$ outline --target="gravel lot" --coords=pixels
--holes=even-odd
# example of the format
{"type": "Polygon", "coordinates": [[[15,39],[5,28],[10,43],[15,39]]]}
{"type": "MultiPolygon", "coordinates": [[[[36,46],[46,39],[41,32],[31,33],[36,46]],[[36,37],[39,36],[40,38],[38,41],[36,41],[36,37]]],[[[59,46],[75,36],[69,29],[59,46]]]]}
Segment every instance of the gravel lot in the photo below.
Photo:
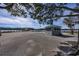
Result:
{"type": "Polygon", "coordinates": [[[77,41],[77,37],[72,38],[68,38],[53,36],[49,35],[45,32],[31,32],[27,31],[29,32],[21,32],[7,33],[3,33],[1,37],[0,38],[0,55],[3,56],[52,56],[57,54],[57,50],[58,51],[60,50],[58,48],[61,42],[70,41],[68,40],[72,41],[73,40],[77,41]]]}

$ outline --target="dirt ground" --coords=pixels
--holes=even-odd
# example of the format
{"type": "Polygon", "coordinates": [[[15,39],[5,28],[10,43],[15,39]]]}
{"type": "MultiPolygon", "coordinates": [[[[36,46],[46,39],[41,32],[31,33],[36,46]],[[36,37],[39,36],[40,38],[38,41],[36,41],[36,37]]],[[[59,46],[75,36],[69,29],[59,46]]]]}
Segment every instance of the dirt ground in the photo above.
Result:
{"type": "Polygon", "coordinates": [[[16,32],[12,33],[3,33],[1,37],[0,35],[0,56],[52,56],[57,55],[57,51],[60,51],[58,48],[61,42],[70,41],[77,41],[77,37],[76,36],[74,37],[65,37],[67,38],[63,37],[60,37],[48,35],[46,32],[16,32]]]}

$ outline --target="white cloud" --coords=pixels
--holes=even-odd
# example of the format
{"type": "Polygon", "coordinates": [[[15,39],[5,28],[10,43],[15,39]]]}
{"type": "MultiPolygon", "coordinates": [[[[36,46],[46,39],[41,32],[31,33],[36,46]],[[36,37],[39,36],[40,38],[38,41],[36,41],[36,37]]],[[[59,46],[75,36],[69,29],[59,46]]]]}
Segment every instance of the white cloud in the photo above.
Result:
{"type": "MultiPolygon", "coordinates": [[[[28,18],[16,17],[1,17],[0,15],[0,23],[6,24],[13,24],[18,26],[19,27],[29,27],[38,28],[39,26],[39,24],[37,20],[33,20],[32,18],[28,18]]],[[[12,25],[10,25],[10,26],[11,26],[12,25]]]]}
{"type": "Polygon", "coordinates": [[[2,17],[0,17],[0,23],[4,23],[9,24],[9,23],[12,24],[16,24],[16,23],[20,24],[21,23],[17,20],[13,20],[12,18],[2,17]]]}

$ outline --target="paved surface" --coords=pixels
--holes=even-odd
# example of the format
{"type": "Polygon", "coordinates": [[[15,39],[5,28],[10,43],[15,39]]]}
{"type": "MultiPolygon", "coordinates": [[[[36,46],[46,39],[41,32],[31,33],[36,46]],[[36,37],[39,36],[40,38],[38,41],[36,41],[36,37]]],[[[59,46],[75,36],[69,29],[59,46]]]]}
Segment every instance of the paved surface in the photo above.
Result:
{"type": "Polygon", "coordinates": [[[63,41],[63,38],[61,38],[53,36],[48,35],[44,32],[19,32],[15,33],[6,33],[2,34],[2,36],[0,38],[0,55],[3,56],[50,56],[58,54],[57,53],[56,51],[59,51],[58,47],[61,41],[63,41]]]}

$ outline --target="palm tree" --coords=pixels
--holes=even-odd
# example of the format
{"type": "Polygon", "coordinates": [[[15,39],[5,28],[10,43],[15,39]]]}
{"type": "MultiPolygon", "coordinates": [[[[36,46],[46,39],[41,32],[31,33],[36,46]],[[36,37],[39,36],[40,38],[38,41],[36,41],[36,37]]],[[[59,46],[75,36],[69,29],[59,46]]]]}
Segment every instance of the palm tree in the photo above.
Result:
{"type": "MultiPolygon", "coordinates": [[[[76,17],[69,17],[64,19],[64,23],[70,28],[72,36],[74,34],[74,30],[73,30],[75,25],[74,21],[75,19],[74,18],[76,17]]],[[[73,15],[73,12],[70,12],[70,15],[73,15]]]]}
{"type": "Polygon", "coordinates": [[[74,30],[72,29],[74,29],[74,25],[73,20],[69,18],[65,18],[64,21],[65,24],[70,28],[72,36],[74,34],[74,30]]]}

